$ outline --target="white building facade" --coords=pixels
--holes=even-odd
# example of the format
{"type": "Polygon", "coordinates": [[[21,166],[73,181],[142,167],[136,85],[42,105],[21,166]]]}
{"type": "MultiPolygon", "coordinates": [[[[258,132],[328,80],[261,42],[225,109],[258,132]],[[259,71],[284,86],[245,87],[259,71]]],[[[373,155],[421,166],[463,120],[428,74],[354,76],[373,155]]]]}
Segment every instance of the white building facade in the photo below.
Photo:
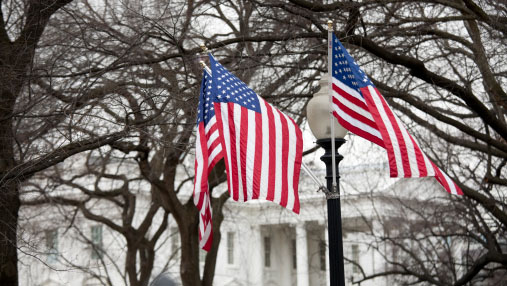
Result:
{"type": "MultiPolygon", "coordinates": [[[[223,240],[219,248],[217,269],[215,277],[215,285],[267,285],[290,286],[329,285],[328,239],[326,213],[326,202],[321,193],[301,198],[301,216],[296,216],[287,211],[282,211],[276,205],[261,203],[251,203],[246,207],[236,203],[229,206],[227,215],[222,227],[223,240]]],[[[361,265],[364,272],[371,274],[378,267],[383,267],[382,257],[368,247],[368,242],[364,240],[359,216],[352,216],[358,211],[352,211],[345,198],[342,210],[343,214],[352,214],[343,216],[344,242],[344,255],[349,259],[361,265]]],[[[348,282],[360,276],[359,268],[350,263],[345,264],[345,275],[348,282]]],[[[360,285],[386,285],[382,278],[366,282],[360,285]]],[[[361,198],[354,198],[355,203],[360,203],[361,198]]]]}
{"type": "MultiPolygon", "coordinates": [[[[218,286],[247,285],[308,286],[329,285],[329,272],[327,229],[327,208],[325,196],[307,179],[303,179],[300,188],[301,213],[296,215],[270,202],[253,201],[246,203],[236,203],[231,200],[225,205],[224,220],[221,227],[222,239],[218,252],[214,283],[218,286]]],[[[61,219],[62,211],[52,206],[45,209],[37,208],[23,209],[24,215],[31,214],[41,221],[38,225],[25,228],[22,237],[38,243],[20,248],[20,285],[34,286],[65,285],[128,285],[128,281],[119,274],[124,267],[121,263],[125,256],[126,244],[123,238],[103,225],[88,221],[76,214],[72,225],[82,225],[78,230],[68,227],[68,218],[61,219]],[[95,252],[94,247],[107,250],[105,254],[95,252]],[[108,279],[98,281],[97,273],[108,279]]],[[[386,267],[383,257],[371,247],[366,233],[384,230],[371,217],[379,211],[372,203],[376,196],[371,193],[376,189],[382,195],[381,189],[387,185],[378,182],[379,172],[370,168],[366,175],[364,168],[353,168],[342,172],[342,216],[346,281],[358,280],[364,274],[371,274],[386,267]],[[353,191],[347,182],[364,191],[353,191]],[[356,181],[357,175],[367,179],[356,181]],[[373,185],[368,182],[368,178],[374,181],[373,185]]],[[[162,273],[178,281],[179,277],[179,249],[182,243],[177,234],[176,224],[170,219],[170,224],[157,248],[157,259],[154,267],[153,278],[162,273]]],[[[389,281],[385,278],[364,281],[361,285],[388,285],[389,281]]],[[[383,206],[380,211],[389,209],[383,206]]]]}

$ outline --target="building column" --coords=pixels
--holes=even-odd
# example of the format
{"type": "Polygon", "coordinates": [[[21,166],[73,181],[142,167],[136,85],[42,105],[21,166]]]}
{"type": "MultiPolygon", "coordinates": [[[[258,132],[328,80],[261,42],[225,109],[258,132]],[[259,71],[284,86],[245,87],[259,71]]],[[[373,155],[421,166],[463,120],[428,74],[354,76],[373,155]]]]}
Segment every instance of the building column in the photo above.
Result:
{"type": "Polygon", "coordinates": [[[273,262],[277,265],[280,277],[280,286],[292,286],[292,263],[284,263],[287,262],[292,262],[292,244],[286,242],[292,242],[289,235],[287,234],[291,233],[284,226],[276,228],[276,232],[274,243],[275,247],[273,250],[273,262]]]}
{"type": "Polygon", "coordinates": [[[297,278],[297,286],[309,286],[309,270],[308,251],[307,238],[307,234],[304,223],[296,225],[296,244],[297,278]]]}
{"type": "Polygon", "coordinates": [[[248,261],[249,266],[248,271],[248,285],[264,285],[263,276],[263,267],[264,269],[263,254],[264,250],[262,246],[262,241],[263,239],[261,231],[261,227],[259,225],[255,225],[251,227],[251,238],[247,240],[250,244],[249,251],[249,257],[248,261]]]}

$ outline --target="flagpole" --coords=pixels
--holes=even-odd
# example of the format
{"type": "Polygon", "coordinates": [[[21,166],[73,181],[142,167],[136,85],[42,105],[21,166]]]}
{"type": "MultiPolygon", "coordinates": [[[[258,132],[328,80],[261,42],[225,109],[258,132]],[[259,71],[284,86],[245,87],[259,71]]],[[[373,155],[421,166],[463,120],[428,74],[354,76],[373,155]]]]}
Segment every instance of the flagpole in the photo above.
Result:
{"type": "Polygon", "coordinates": [[[329,102],[329,111],[331,130],[331,137],[332,159],[332,190],[328,190],[331,192],[336,192],[337,197],[341,196],[337,188],[336,177],[336,167],[335,156],[336,152],[335,143],[335,119],[333,115],[332,98],[332,42],[333,24],[333,20],[328,20],[327,24],[328,26],[328,80],[329,102]]]}
{"type": "MultiPolygon", "coordinates": [[[[207,66],[203,60],[200,60],[199,62],[203,68],[207,71],[209,75],[211,75],[211,71],[208,66],[207,66]]],[[[204,43],[200,45],[201,51],[202,49],[202,54],[206,54],[208,51],[208,49],[204,43]]]]}
{"type": "Polygon", "coordinates": [[[315,175],[303,161],[302,164],[303,169],[311,178],[318,186],[319,187],[318,190],[322,190],[325,194],[327,192],[327,188],[319,181],[315,175]]]}
{"type": "MultiPolygon", "coordinates": [[[[333,21],[329,20],[328,23],[328,73],[329,111],[331,131],[331,154],[327,153],[329,150],[322,141],[322,146],[326,148],[326,153],[320,158],[328,165],[329,154],[331,155],[332,175],[332,181],[327,184],[331,183],[331,191],[327,194],[328,218],[329,256],[329,282],[331,286],[345,286],[343,250],[343,240],[342,231],[341,212],[340,193],[339,186],[337,186],[337,181],[336,158],[339,162],[343,157],[336,153],[335,138],[335,119],[333,114],[332,89],[333,50],[333,21]]],[[[338,147],[345,141],[341,138],[338,147]]]]}
{"type": "Polygon", "coordinates": [[[202,69],[205,69],[207,73],[211,75],[211,71],[207,65],[206,65],[204,61],[200,60],[202,61],[199,61],[200,65],[204,68],[202,69]]]}

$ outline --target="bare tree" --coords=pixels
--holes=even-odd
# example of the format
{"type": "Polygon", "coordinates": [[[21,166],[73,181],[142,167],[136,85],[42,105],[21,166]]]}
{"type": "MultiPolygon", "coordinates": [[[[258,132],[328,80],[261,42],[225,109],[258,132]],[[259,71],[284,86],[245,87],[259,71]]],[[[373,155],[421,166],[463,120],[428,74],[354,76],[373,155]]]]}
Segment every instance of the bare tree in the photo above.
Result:
{"type": "MultiPolygon", "coordinates": [[[[466,197],[460,201],[470,219],[488,218],[488,223],[481,226],[488,235],[480,256],[471,258],[464,275],[453,282],[467,283],[492,264],[505,269],[506,254],[500,243],[507,224],[504,168],[507,162],[507,129],[505,109],[505,41],[506,21],[502,15],[507,6],[496,1],[367,1],[357,2],[343,1],[327,4],[302,0],[279,1],[173,1],[167,4],[156,1],[104,1],[99,5],[82,0],[64,7],[65,1],[27,1],[25,5],[3,0],[0,35],[2,118],[0,125],[2,142],[1,185],[2,204],[0,233],[2,237],[0,283],[7,285],[16,285],[16,229],[19,204],[19,184],[34,174],[63,161],[70,156],[102,146],[136,164],[139,177],[150,185],[150,192],[164,211],[171,214],[179,226],[182,242],[181,277],[184,285],[208,285],[212,283],[219,233],[215,235],[213,250],[207,255],[203,279],[199,275],[197,236],[197,211],[191,200],[179,198],[180,189],[191,186],[192,167],[183,164],[191,154],[200,71],[197,63],[200,43],[205,42],[221,62],[257,91],[301,123],[307,98],[315,91],[317,76],[326,70],[326,30],[324,24],[328,19],[335,19],[337,34],[367,72],[435,162],[450,173],[464,191],[466,197]],[[179,188],[176,174],[183,174],[188,181],[179,188]]],[[[216,225],[220,222],[220,208],[228,196],[213,197],[216,225]]]]}
{"type": "MultiPolygon", "coordinates": [[[[257,8],[264,11],[264,24],[278,23],[279,29],[295,34],[310,30],[321,31],[320,39],[325,40],[325,23],[329,18],[335,21],[337,34],[405,122],[437,164],[450,173],[460,185],[466,195],[462,198],[448,197],[438,204],[427,202],[430,214],[419,209],[420,201],[409,208],[409,203],[403,204],[415,217],[416,224],[406,222],[408,230],[402,228],[383,238],[396,249],[403,245],[399,241],[427,244],[438,237],[459,237],[458,241],[475,249],[465,253],[454,253],[450,250],[444,258],[441,251],[428,249],[423,264],[413,252],[403,263],[396,262],[396,271],[376,274],[408,278],[413,283],[444,285],[462,285],[505,274],[507,257],[505,246],[505,232],[507,227],[505,166],[507,162],[507,131],[506,116],[505,67],[502,63],[506,61],[505,36],[507,29],[505,14],[507,7],[503,1],[363,1],[359,2],[343,1],[326,4],[319,2],[300,0],[290,1],[252,1],[257,8]],[[435,266],[443,264],[444,259],[446,267],[459,266],[459,270],[445,273],[435,266]],[[463,254],[467,259],[452,262],[463,254]],[[449,222],[449,217],[458,222],[456,226],[449,222]],[[478,238],[468,233],[481,233],[478,238]]],[[[321,54],[325,54],[324,48],[316,48],[321,54]]],[[[319,67],[324,72],[323,63],[319,67]]],[[[399,219],[394,225],[399,227],[399,219]]]]}
{"type": "Polygon", "coordinates": [[[487,245],[490,236],[497,235],[505,238],[505,230],[476,205],[472,206],[470,201],[457,199],[451,200],[439,194],[434,189],[437,183],[426,180],[411,185],[395,183],[391,190],[375,191],[370,194],[371,207],[374,211],[368,214],[364,213],[361,217],[362,224],[368,227],[359,230],[357,225],[350,230],[365,235],[368,248],[379,254],[385,265],[372,272],[365,269],[355,261],[347,260],[360,269],[360,273],[351,280],[356,284],[386,276],[389,283],[404,284],[443,285],[497,285],[507,274],[501,262],[488,261],[485,257],[501,257],[506,244],[502,239],[498,239],[498,244],[493,250],[487,245]],[[396,194],[408,187],[414,191],[409,194],[396,194]]]}
{"type": "MultiPolygon", "coordinates": [[[[181,239],[181,279],[184,285],[211,285],[213,280],[217,251],[220,240],[220,226],[223,216],[221,208],[229,196],[225,193],[212,199],[215,231],[212,250],[207,255],[202,279],[199,274],[198,213],[192,199],[182,193],[191,188],[193,167],[183,165],[193,158],[193,136],[201,70],[197,62],[200,58],[198,43],[207,40],[210,48],[221,47],[216,54],[220,58],[238,58],[247,52],[252,58],[237,62],[223,61],[246,82],[256,82],[272,75],[255,72],[268,63],[278,79],[262,89],[275,100],[279,98],[275,93],[281,83],[297,76],[298,66],[279,66],[276,58],[259,61],[256,55],[278,48],[273,43],[286,40],[287,36],[272,37],[269,33],[260,34],[253,30],[255,12],[249,2],[210,3],[203,1],[190,2],[182,1],[163,5],[157,1],[105,1],[100,5],[83,1],[69,5],[48,22],[45,36],[41,38],[24,86],[16,103],[19,109],[13,128],[20,158],[25,158],[26,163],[21,162],[4,174],[3,180],[17,180],[16,185],[23,181],[23,201],[28,205],[51,203],[68,206],[88,219],[102,223],[125,238],[127,242],[127,255],[125,275],[131,285],[146,285],[152,273],[153,247],[160,234],[149,234],[146,229],[153,225],[149,215],[144,216],[142,227],[132,227],[136,198],[130,186],[130,180],[138,180],[148,184],[151,201],[150,214],[163,211],[166,215],[171,214],[178,226],[181,239]],[[123,213],[121,220],[94,212],[93,203],[112,204],[117,211],[123,213]],[[81,197],[66,196],[37,185],[47,180],[59,188],[72,188],[81,197]],[[227,28],[210,36],[202,24],[211,16],[227,28]],[[83,163],[78,158],[89,157],[97,153],[90,148],[106,153],[108,162],[95,166],[87,160],[83,163]],[[215,17],[226,11],[246,24],[238,28],[224,16],[215,17]],[[116,160],[123,160],[130,167],[112,174],[116,160]],[[120,184],[113,188],[103,188],[100,182],[111,181],[120,184]],[[139,264],[136,256],[141,253],[149,253],[139,264]],[[84,178],[93,179],[97,183],[91,186],[84,178]],[[71,164],[62,161],[72,155],[71,164]]],[[[224,180],[224,165],[217,165],[212,187],[224,180]]],[[[297,98],[288,98],[286,106],[297,102],[297,98]]],[[[287,91],[294,91],[298,86],[287,85],[287,91]]],[[[158,226],[161,232],[166,227],[164,223],[158,226]]]]}
{"type": "MultiPolygon", "coordinates": [[[[40,158],[26,158],[19,153],[15,143],[20,144],[15,133],[15,128],[18,115],[26,110],[17,106],[27,82],[28,75],[35,56],[37,46],[51,16],[70,1],[49,0],[47,1],[28,1],[20,3],[13,1],[0,1],[0,117],[0,179],[0,284],[5,285],[17,285],[17,249],[16,245],[18,212],[20,207],[18,182],[36,170],[63,160],[65,157],[64,152],[75,153],[77,149],[87,148],[91,145],[100,145],[103,140],[111,140],[109,137],[87,139],[83,144],[72,144],[61,147],[61,152],[59,156],[48,156],[49,160],[40,160],[40,158]]],[[[33,100],[32,105],[37,103],[33,100]]]]}
{"type": "MultiPolygon", "coordinates": [[[[85,162],[70,163],[52,168],[52,172],[44,172],[46,180],[51,185],[32,184],[30,195],[39,199],[24,201],[24,205],[36,205],[47,204],[61,206],[61,212],[66,220],[67,228],[75,228],[80,238],[89,245],[98,249],[92,249],[96,257],[103,261],[104,269],[111,268],[104,265],[115,265],[123,279],[126,285],[148,285],[151,278],[158,244],[168,225],[168,212],[164,211],[156,199],[150,197],[150,190],[144,185],[138,173],[134,172],[135,166],[129,166],[128,158],[117,158],[111,148],[108,153],[102,154],[97,151],[88,153],[85,162]],[[117,253],[95,245],[90,240],[88,233],[74,218],[79,214],[87,220],[103,226],[122,236],[125,247],[123,263],[117,260],[117,253]],[[75,170],[72,172],[65,171],[69,169],[75,170]]],[[[92,268],[86,269],[86,264],[81,265],[70,258],[61,257],[65,261],[64,265],[81,269],[93,273],[95,277],[100,277],[99,273],[94,273],[92,268]]],[[[105,280],[111,284],[112,278],[107,276],[105,280]]]]}

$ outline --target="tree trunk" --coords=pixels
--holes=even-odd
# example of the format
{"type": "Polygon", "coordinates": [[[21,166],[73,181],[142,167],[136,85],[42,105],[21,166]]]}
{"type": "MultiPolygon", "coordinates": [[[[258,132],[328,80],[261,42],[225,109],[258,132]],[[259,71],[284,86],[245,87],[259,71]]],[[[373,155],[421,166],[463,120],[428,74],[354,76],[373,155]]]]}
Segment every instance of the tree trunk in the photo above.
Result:
{"type": "Polygon", "coordinates": [[[18,190],[16,186],[11,185],[9,186],[4,186],[0,187],[0,285],[7,286],[13,286],[18,285],[17,258],[17,228],[18,212],[20,207],[20,203],[18,195],[18,190]]]}
{"type": "Polygon", "coordinates": [[[180,269],[181,279],[183,286],[196,286],[201,285],[199,265],[199,253],[198,230],[198,213],[197,208],[192,204],[185,205],[185,209],[186,215],[177,221],[180,233],[181,245],[181,254],[180,269]]]}
{"type": "MultiPolygon", "coordinates": [[[[19,193],[17,183],[12,180],[0,183],[0,285],[7,286],[14,286],[18,284],[17,261],[17,227],[18,213],[20,206],[19,193]]],[[[2,91],[2,102],[0,102],[0,114],[4,116],[0,122],[0,174],[14,166],[15,162],[13,153],[12,117],[11,119],[12,109],[9,105],[9,100],[4,99],[9,96],[8,92],[2,91]]]]}
{"type": "Polygon", "coordinates": [[[138,248],[134,244],[134,243],[131,238],[127,238],[127,250],[125,262],[125,272],[127,273],[129,284],[133,286],[138,285],[137,275],[137,271],[136,267],[137,263],[137,252],[138,248]]]}
{"type": "MultiPolygon", "coordinates": [[[[24,25],[15,41],[11,41],[8,34],[3,11],[7,6],[0,5],[0,174],[3,174],[15,166],[13,122],[14,107],[27,77],[27,70],[31,63],[34,56],[36,47],[51,15],[72,0],[40,0],[38,1],[29,1],[24,12],[26,17],[24,25]]],[[[17,253],[17,232],[18,214],[20,207],[19,188],[17,180],[5,180],[0,176],[0,286],[18,286],[17,253]]]]}
{"type": "Polygon", "coordinates": [[[202,286],[212,286],[214,278],[216,266],[217,254],[221,239],[221,233],[220,228],[224,218],[223,210],[223,206],[227,200],[228,197],[226,193],[224,196],[217,198],[212,198],[212,204],[213,216],[212,220],[213,228],[213,238],[212,245],[211,249],[206,256],[205,264],[203,273],[202,286]]]}

